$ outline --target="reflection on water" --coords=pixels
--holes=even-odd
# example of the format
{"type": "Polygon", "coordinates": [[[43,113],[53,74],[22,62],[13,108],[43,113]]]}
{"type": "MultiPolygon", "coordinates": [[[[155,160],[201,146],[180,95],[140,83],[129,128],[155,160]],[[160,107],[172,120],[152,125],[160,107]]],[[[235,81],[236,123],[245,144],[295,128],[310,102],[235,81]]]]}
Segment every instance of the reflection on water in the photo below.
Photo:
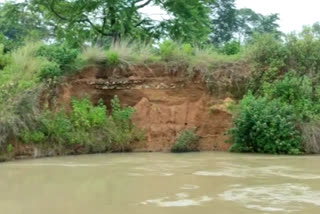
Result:
{"type": "Polygon", "coordinates": [[[86,156],[54,158],[13,162],[0,164],[0,212],[8,214],[45,214],[66,213],[70,214],[105,213],[125,213],[154,214],[167,213],[171,214],[218,213],[254,214],[277,213],[297,213],[320,214],[320,156],[293,157],[279,156],[244,155],[224,153],[165,154],[161,153],[145,154],[111,154],[86,156]]]}

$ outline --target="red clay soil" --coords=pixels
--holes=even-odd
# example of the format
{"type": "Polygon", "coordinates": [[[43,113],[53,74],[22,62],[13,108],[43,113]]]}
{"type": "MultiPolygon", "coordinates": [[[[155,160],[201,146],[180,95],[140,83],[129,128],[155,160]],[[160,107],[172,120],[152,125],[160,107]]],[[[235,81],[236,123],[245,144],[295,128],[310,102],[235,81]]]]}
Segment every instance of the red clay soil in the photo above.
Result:
{"type": "Polygon", "coordinates": [[[143,129],[146,137],[144,142],[135,143],[132,147],[132,151],[169,151],[179,133],[184,130],[195,128],[197,133],[200,137],[199,151],[224,151],[228,149],[230,145],[224,142],[229,138],[223,134],[231,127],[232,119],[232,115],[225,110],[225,104],[230,99],[222,99],[208,94],[199,77],[195,77],[190,80],[183,76],[183,70],[178,68],[170,69],[160,65],[156,65],[149,67],[140,66],[124,69],[107,70],[95,68],[89,68],[85,70],[78,75],[71,77],[60,86],[58,92],[59,95],[57,100],[61,105],[65,105],[67,109],[70,108],[70,101],[72,97],[80,98],[87,95],[95,104],[101,98],[110,110],[110,101],[114,95],[118,96],[122,104],[128,106],[133,106],[136,110],[133,121],[137,127],[143,129]]]}

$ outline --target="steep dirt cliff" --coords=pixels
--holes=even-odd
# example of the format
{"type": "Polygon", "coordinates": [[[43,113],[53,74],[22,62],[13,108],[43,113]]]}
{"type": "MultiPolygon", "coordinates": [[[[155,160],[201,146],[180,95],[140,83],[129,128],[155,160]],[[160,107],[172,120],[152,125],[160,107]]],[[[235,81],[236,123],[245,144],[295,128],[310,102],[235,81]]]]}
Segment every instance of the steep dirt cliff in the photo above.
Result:
{"type": "Polygon", "coordinates": [[[205,86],[200,79],[200,75],[196,75],[190,78],[186,78],[182,69],[176,68],[170,68],[160,65],[149,66],[151,67],[138,66],[122,69],[105,70],[101,68],[88,68],[79,74],[69,78],[60,86],[56,92],[57,96],[57,103],[66,107],[66,109],[70,108],[70,102],[72,97],[80,98],[87,95],[95,104],[101,98],[110,110],[110,101],[116,94],[123,105],[133,106],[136,110],[133,120],[137,127],[143,129],[146,137],[145,141],[133,144],[132,151],[168,151],[174,142],[176,137],[182,130],[195,128],[197,133],[200,137],[199,150],[206,151],[214,150],[223,151],[229,149],[229,144],[225,143],[228,137],[223,134],[230,128],[232,121],[232,115],[225,110],[226,103],[231,100],[229,98],[225,99],[212,95],[208,94],[205,86]]]}

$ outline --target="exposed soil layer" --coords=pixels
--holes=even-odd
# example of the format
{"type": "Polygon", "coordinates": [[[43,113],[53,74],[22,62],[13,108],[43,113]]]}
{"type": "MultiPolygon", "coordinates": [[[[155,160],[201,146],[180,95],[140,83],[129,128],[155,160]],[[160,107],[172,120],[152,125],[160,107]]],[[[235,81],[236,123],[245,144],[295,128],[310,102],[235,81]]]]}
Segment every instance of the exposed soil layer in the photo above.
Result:
{"type": "Polygon", "coordinates": [[[211,150],[224,151],[229,148],[229,144],[225,143],[228,137],[223,134],[231,127],[232,117],[225,109],[226,104],[230,99],[222,99],[208,94],[206,88],[200,79],[200,75],[196,75],[191,78],[186,78],[182,69],[177,68],[171,69],[161,65],[156,65],[149,67],[139,66],[122,69],[107,70],[99,68],[88,68],[79,74],[69,78],[59,87],[57,103],[63,105],[70,110],[70,102],[72,97],[80,98],[87,95],[95,104],[101,98],[110,110],[110,101],[116,94],[123,105],[133,106],[136,110],[133,121],[137,127],[144,130],[146,138],[144,142],[135,143],[132,147],[132,151],[169,151],[176,138],[180,132],[186,129],[196,129],[196,133],[200,136],[199,151],[211,151],[211,150]]]}

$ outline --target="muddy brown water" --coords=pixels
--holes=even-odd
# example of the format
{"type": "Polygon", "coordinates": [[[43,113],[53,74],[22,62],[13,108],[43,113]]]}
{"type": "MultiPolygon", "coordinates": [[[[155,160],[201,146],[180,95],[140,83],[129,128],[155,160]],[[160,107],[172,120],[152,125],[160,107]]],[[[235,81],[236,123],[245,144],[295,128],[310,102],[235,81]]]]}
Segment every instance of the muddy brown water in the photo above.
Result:
{"type": "Polygon", "coordinates": [[[136,153],[134,154],[113,154],[67,157],[20,161],[0,164],[0,213],[9,214],[98,214],[102,213],[123,214],[133,213],[146,214],[192,214],[196,213],[244,214],[289,213],[320,214],[320,156],[307,156],[301,157],[279,156],[247,155],[224,153],[196,153],[184,154],[148,153],[136,153]]]}

